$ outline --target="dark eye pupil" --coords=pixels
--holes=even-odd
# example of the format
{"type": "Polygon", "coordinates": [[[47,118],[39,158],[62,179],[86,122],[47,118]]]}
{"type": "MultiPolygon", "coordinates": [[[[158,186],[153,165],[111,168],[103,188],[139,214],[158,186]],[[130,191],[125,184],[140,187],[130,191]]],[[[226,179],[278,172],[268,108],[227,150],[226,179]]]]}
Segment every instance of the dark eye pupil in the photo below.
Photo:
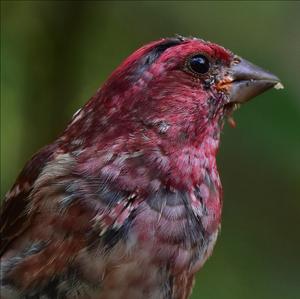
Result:
{"type": "Polygon", "coordinates": [[[204,74],[208,72],[210,65],[209,66],[209,61],[205,56],[201,55],[196,55],[191,58],[190,57],[189,66],[192,71],[200,74],[204,74]]]}

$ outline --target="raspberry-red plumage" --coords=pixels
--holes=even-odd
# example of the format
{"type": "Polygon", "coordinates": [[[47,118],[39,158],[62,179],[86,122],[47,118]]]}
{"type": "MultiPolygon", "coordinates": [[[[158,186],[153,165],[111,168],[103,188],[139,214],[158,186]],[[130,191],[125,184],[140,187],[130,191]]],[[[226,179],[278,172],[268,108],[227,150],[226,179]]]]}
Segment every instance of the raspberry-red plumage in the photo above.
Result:
{"type": "Polygon", "coordinates": [[[220,227],[222,202],[222,189],[216,165],[216,157],[224,117],[231,113],[230,88],[226,83],[232,77],[231,68],[238,63],[236,56],[222,47],[199,39],[178,37],[153,42],[139,49],[121,64],[85,106],[75,114],[71,122],[59,138],[36,154],[27,164],[7,196],[2,209],[1,242],[2,262],[2,298],[89,298],[112,299],[116,298],[185,299],[190,295],[195,273],[200,269],[212,251],[220,227]],[[190,67],[190,58],[196,55],[209,61],[209,72],[197,75],[190,67]]]}

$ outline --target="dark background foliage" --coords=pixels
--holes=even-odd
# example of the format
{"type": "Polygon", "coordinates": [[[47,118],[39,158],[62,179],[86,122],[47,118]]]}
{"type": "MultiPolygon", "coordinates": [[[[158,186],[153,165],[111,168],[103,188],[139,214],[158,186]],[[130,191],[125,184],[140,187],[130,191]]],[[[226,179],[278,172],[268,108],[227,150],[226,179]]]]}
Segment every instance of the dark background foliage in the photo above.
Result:
{"type": "Polygon", "coordinates": [[[212,298],[249,299],[255,298],[290,299],[299,297],[300,235],[300,88],[299,82],[300,52],[300,2],[246,1],[219,2],[159,1],[140,2],[64,1],[1,1],[1,193],[2,197],[11,185],[27,159],[40,147],[52,141],[64,127],[73,114],[96,90],[114,68],[136,48],[149,41],[176,34],[191,35],[217,42],[246,58],[272,71],[281,78],[285,86],[283,91],[270,91],[249,103],[236,113],[237,129],[231,129],[227,126],[224,131],[218,161],[224,188],[224,207],[222,231],[213,256],[199,274],[192,298],[212,298]]]}

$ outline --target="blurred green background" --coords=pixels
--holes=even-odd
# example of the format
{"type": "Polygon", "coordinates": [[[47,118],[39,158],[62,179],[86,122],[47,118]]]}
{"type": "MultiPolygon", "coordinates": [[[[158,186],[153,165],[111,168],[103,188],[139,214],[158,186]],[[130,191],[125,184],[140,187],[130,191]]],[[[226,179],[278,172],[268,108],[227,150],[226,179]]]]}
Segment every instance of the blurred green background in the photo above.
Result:
{"type": "Polygon", "coordinates": [[[222,231],[213,255],[199,274],[192,298],[221,299],[259,298],[286,299],[299,298],[300,290],[300,86],[299,78],[300,64],[300,2],[244,1],[222,2],[158,2],[107,2],[79,1],[73,2],[53,1],[1,1],[1,193],[2,197],[12,184],[27,159],[42,146],[52,141],[64,127],[73,114],[94,92],[116,66],[136,48],[152,40],[177,34],[196,36],[219,43],[255,63],[270,70],[279,76],[286,88],[282,91],[269,91],[240,109],[235,115],[237,129],[225,127],[218,162],[224,189],[224,207],[222,231]]]}

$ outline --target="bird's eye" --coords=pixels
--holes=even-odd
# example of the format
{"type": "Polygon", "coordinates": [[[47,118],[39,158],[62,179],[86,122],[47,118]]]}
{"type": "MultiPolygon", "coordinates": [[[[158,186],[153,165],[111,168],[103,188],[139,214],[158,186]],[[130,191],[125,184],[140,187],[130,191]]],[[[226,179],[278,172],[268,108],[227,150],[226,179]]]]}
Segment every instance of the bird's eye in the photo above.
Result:
{"type": "Polygon", "coordinates": [[[193,73],[200,74],[204,74],[208,72],[210,67],[210,64],[208,58],[203,55],[199,54],[190,58],[188,62],[188,67],[193,73]]]}

